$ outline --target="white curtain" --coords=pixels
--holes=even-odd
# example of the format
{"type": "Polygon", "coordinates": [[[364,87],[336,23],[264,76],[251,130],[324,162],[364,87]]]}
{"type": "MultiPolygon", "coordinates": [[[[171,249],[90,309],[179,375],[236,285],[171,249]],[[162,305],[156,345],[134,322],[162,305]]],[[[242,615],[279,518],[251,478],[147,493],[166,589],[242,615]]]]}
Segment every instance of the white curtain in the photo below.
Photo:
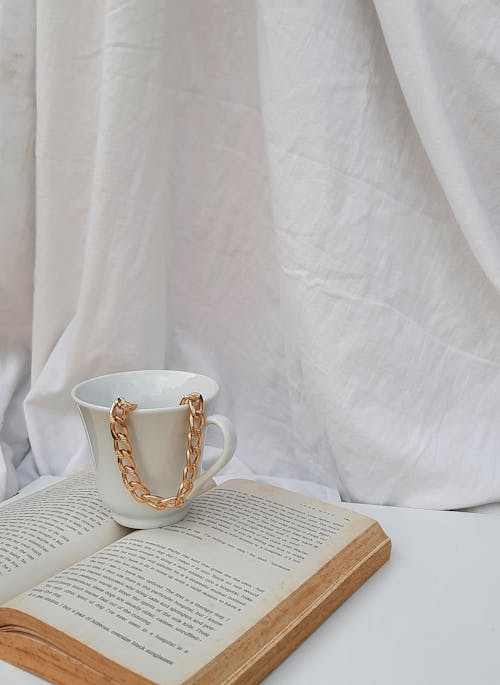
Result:
{"type": "Polygon", "coordinates": [[[177,368],[203,372],[219,380],[222,390],[218,409],[233,418],[239,435],[238,459],[248,472],[271,477],[287,477],[333,487],[347,500],[439,508],[465,507],[500,500],[500,192],[500,24],[494,4],[452,0],[307,0],[107,0],[0,0],[0,287],[0,500],[39,474],[71,474],[88,463],[88,447],[68,392],[79,380],[104,373],[135,368],[177,368]]]}

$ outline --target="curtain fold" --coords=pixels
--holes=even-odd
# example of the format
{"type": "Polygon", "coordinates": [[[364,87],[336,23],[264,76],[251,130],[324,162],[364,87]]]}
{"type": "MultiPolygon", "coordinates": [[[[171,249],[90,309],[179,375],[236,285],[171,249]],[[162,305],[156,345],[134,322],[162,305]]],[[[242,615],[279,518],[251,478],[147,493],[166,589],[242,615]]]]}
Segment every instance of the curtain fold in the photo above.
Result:
{"type": "Polygon", "coordinates": [[[35,190],[34,146],[35,142],[35,1],[19,3],[12,0],[0,3],[0,501],[18,491],[19,479],[25,484],[35,476],[24,419],[23,400],[29,390],[33,297],[35,190]]]}
{"type": "Polygon", "coordinates": [[[0,74],[2,223],[0,227],[1,340],[0,359],[0,498],[10,494],[37,474],[70,474],[89,463],[88,445],[68,392],[83,378],[133,368],[179,368],[215,376],[221,385],[220,410],[235,420],[239,439],[238,455],[247,473],[301,480],[339,489],[343,499],[418,507],[457,508],[500,500],[500,470],[497,457],[500,434],[500,249],[498,224],[500,31],[493,7],[471,2],[433,2],[245,0],[176,0],[0,2],[1,70],[0,74]]]}

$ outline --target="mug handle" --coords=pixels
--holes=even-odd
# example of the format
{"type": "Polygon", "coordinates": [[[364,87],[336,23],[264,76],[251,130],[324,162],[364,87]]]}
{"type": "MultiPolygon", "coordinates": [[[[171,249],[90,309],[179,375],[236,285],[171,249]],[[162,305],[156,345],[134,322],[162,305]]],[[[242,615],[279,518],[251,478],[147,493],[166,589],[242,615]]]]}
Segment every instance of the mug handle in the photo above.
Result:
{"type": "Polygon", "coordinates": [[[211,467],[196,478],[191,494],[187,499],[196,496],[197,491],[212,477],[230,461],[235,451],[237,443],[236,433],[232,422],[225,416],[219,414],[215,414],[205,418],[205,426],[213,425],[219,428],[223,436],[223,448],[221,456],[217,460],[211,467]]]}

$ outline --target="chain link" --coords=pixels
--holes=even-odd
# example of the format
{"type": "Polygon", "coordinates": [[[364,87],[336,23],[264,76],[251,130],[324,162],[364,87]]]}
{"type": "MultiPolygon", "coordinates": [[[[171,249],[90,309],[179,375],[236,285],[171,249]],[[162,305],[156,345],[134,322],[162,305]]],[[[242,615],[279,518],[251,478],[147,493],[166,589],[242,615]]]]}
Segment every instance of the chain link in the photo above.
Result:
{"type": "Polygon", "coordinates": [[[183,470],[183,478],[176,495],[167,498],[152,494],[150,490],[143,484],[137,471],[129,436],[127,424],[127,415],[137,408],[137,404],[130,403],[119,397],[112,405],[109,416],[110,429],[113,440],[115,452],[123,483],[133,498],[141,504],[146,504],[156,510],[162,511],[166,509],[183,507],[186,498],[193,489],[201,456],[203,436],[203,429],[205,421],[203,399],[200,393],[193,393],[182,398],[180,405],[189,404],[189,429],[187,435],[186,464],[183,470]]]}

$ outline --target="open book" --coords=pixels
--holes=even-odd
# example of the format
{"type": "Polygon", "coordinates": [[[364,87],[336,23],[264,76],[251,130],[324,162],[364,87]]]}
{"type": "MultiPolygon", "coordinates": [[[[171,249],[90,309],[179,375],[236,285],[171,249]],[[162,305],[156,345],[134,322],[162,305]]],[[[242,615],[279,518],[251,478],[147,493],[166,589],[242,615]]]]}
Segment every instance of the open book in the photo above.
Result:
{"type": "Polygon", "coordinates": [[[372,519],[268,485],[244,480],[228,481],[196,498],[186,519],[169,527],[133,532],[116,524],[97,494],[93,473],[86,472],[0,508],[0,658],[60,684],[185,684],[258,683],[390,557],[390,540],[372,519]]]}

